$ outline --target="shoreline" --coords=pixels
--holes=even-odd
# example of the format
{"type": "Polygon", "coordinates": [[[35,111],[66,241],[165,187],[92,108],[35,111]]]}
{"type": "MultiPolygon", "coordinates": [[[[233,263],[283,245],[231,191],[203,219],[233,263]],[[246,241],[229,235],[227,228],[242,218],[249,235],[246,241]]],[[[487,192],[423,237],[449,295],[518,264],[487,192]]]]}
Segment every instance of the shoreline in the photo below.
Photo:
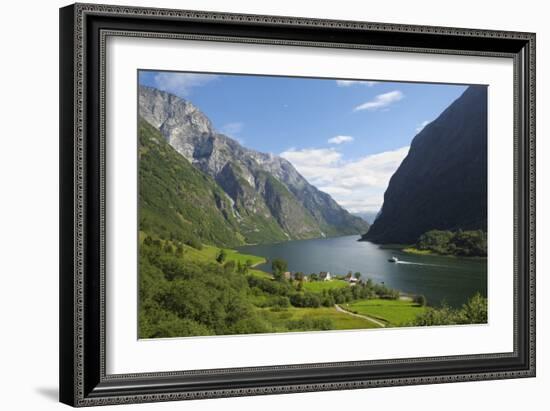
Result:
{"type": "Polygon", "coordinates": [[[329,235],[322,237],[317,237],[297,239],[290,239],[282,241],[279,241],[271,243],[247,243],[240,245],[232,246],[238,248],[252,246],[268,246],[288,243],[293,242],[298,242],[316,240],[325,240],[338,238],[355,236],[359,236],[359,240],[356,241],[361,241],[361,234],[346,234],[342,235],[329,235]]]}
{"type": "Polygon", "coordinates": [[[412,255],[427,256],[434,256],[445,257],[456,258],[477,259],[487,259],[487,256],[466,256],[451,254],[441,254],[428,250],[421,250],[411,246],[408,246],[399,250],[403,252],[412,255]]]}
{"type": "Polygon", "coordinates": [[[477,259],[487,259],[487,256],[465,256],[450,254],[441,254],[428,250],[421,250],[415,247],[414,244],[379,244],[373,243],[381,249],[386,250],[393,250],[402,252],[408,254],[413,255],[433,257],[445,257],[454,258],[477,259]]]}

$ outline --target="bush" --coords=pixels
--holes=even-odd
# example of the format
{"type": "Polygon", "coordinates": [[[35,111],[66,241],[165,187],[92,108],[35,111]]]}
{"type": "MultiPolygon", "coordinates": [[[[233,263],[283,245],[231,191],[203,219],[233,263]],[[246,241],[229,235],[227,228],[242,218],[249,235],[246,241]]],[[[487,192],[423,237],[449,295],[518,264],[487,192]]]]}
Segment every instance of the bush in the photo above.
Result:
{"type": "Polygon", "coordinates": [[[203,246],[202,244],[198,239],[194,238],[190,238],[185,241],[185,244],[189,246],[198,250],[202,250],[203,246]]]}
{"type": "Polygon", "coordinates": [[[282,296],[274,296],[267,301],[267,306],[275,308],[284,309],[285,309],[291,306],[290,301],[288,297],[282,296]]]}
{"type": "Polygon", "coordinates": [[[451,309],[447,306],[444,306],[440,308],[434,308],[430,307],[425,310],[424,313],[418,315],[414,321],[412,325],[421,326],[448,325],[458,324],[457,315],[456,311],[451,309]]]}
{"type": "Polygon", "coordinates": [[[224,267],[224,271],[226,274],[233,273],[235,270],[236,266],[235,261],[230,260],[232,261],[228,261],[222,266],[224,267]]]}
{"type": "Polygon", "coordinates": [[[413,297],[413,302],[422,307],[426,306],[427,302],[427,301],[424,295],[417,295],[413,297]]]}
{"type": "Polygon", "coordinates": [[[274,281],[270,279],[257,277],[253,276],[249,276],[247,279],[250,287],[255,287],[269,294],[275,295],[288,296],[292,290],[292,286],[287,282],[282,282],[274,281]]]}
{"type": "Polygon", "coordinates": [[[424,326],[443,325],[468,324],[482,324],[487,323],[487,299],[478,294],[472,297],[459,309],[453,309],[446,305],[439,308],[428,307],[425,312],[417,316],[412,325],[424,326]]]}
{"type": "Polygon", "coordinates": [[[309,292],[305,292],[303,293],[295,293],[290,296],[290,302],[293,306],[298,307],[305,307],[316,308],[320,307],[321,303],[319,296],[317,294],[309,292]]]}
{"type": "Polygon", "coordinates": [[[217,255],[216,260],[218,263],[222,264],[225,262],[227,255],[226,251],[224,249],[220,249],[220,250],[217,255]]]}
{"type": "Polygon", "coordinates": [[[321,298],[321,305],[323,305],[325,307],[330,307],[334,305],[335,305],[335,301],[333,297],[330,295],[326,295],[322,297],[321,298]]]}
{"type": "Polygon", "coordinates": [[[479,294],[475,294],[462,308],[461,313],[461,322],[465,324],[480,324],[487,323],[488,318],[487,309],[487,299],[483,297],[479,294]]]}
{"type": "Polygon", "coordinates": [[[272,261],[272,273],[274,278],[279,281],[283,281],[284,279],[284,274],[288,269],[288,265],[286,261],[282,259],[278,258],[277,258],[272,261]]]}

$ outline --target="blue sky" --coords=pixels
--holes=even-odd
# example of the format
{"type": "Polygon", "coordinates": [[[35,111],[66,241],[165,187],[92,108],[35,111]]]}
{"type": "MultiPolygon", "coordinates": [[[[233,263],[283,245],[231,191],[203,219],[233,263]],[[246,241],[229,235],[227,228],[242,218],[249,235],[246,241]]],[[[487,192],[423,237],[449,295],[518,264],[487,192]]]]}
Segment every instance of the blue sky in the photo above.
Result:
{"type": "Polygon", "coordinates": [[[332,195],[342,206],[353,212],[377,211],[381,206],[385,189],[391,176],[407,153],[411,140],[424,125],[433,120],[465,90],[466,86],[437,84],[300,78],[265,76],[231,75],[140,71],[140,83],[167,91],[190,101],[209,117],[217,130],[234,138],[246,147],[283,156],[290,161],[309,182],[332,195]]]}

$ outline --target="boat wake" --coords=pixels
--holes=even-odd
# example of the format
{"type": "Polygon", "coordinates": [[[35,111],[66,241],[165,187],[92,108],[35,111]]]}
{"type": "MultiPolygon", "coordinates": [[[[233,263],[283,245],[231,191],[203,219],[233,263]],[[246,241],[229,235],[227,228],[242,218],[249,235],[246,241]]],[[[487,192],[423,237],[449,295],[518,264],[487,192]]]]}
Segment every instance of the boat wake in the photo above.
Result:
{"type": "Polygon", "coordinates": [[[425,266],[444,267],[445,267],[444,265],[434,264],[423,263],[404,261],[400,260],[395,262],[397,264],[416,265],[425,266]]]}

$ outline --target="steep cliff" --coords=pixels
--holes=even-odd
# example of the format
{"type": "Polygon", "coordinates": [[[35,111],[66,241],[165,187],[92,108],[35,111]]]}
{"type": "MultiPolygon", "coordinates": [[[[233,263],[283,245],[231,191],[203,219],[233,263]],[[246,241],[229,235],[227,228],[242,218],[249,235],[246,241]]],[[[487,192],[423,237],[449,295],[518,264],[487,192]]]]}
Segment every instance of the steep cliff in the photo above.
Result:
{"type": "Polygon", "coordinates": [[[413,138],[409,153],[392,177],[385,193],[383,206],[379,215],[363,238],[378,243],[415,243],[420,235],[431,229],[450,230],[487,229],[487,86],[471,86],[438,117],[413,138]]]}

